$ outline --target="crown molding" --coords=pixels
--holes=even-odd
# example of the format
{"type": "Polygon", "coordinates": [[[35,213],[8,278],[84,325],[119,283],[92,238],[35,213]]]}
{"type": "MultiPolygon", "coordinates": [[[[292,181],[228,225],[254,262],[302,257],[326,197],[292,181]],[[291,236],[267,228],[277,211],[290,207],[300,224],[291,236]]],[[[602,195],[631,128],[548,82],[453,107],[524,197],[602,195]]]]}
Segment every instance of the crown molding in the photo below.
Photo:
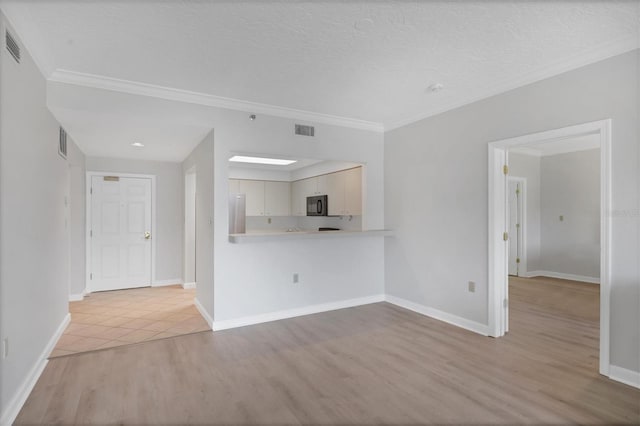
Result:
{"type": "Polygon", "coordinates": [[[383,133],[384,129],[384,124],[360,120],[265,104],[218,96],[202,93],[155,85],[66,70],[58,69],[51,74],[48,80],[54,82],[144,96],[226,109],[256,113],[291,119],[296,119],[314,123],[320,123],[383,133]]]}
{"type": "Polygon", "coordinates": [[[496,85],[484,88],[469,94],[458,97],[452,97],[436,107],[424,111],[409,118],[390,123],[385,123],[385,132],[393,130],[419,121],[484,99],[564,73],[594,63],[640,48],[640,34],[638,34],[600,45],[588,51],[568,57],[555,63],[509,80],[503,81],[496,85]]]}

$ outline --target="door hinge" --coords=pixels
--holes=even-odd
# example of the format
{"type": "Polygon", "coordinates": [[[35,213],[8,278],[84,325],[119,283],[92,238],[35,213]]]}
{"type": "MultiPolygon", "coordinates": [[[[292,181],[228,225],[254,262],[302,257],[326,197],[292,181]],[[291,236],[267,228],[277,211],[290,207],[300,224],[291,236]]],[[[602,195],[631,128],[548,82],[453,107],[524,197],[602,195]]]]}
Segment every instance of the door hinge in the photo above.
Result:
{"type": "Polygon", "coordinates": [[[506,175],[508,175],[509,170],[508,165],[504,165],[503,168],[503,173],[506,175]]]}
{"type": "Polygon", "coordinates": [[[90,190],[90,194],[94,193],[93,192],[93,188],[91,186],[90,190]]]}
{"type": "Polygon", "coordinates": [[[503,301],[503,305],[505,309],[506,308],[508,307],[508,299],[505,298],[503,301]]]}
{"type": "Polygon", "coordinates": [[[516,263],[520,264],[518,263],[520,263],[520,258],[516,258],[516,263]]]}
{"type": "Polygon", "coordinates": [[[90,237],[94,236],[93,235],[92,230],[90,230],[90,237]]]}
{"type": "Polygon", "coordinates": [[[503,235],[503,239],[504,241],[508,241],[508,232],[504,232],[503,235]]]}
{"type": "Polygon", "coordinates": [[[93,276],[91,272],[90,274],[90,280],[92,280],[92,276],[93,276]]]}

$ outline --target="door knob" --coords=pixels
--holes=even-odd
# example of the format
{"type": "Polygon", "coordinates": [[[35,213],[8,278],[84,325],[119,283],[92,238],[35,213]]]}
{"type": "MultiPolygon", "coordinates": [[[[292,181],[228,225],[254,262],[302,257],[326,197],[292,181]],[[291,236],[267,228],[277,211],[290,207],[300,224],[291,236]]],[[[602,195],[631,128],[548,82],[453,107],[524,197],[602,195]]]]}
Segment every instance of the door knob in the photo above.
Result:
{"type": "Polygon", "coordinates": [[[151,233],[148,231],[146,231],[144,235],[145,239],[147,239],[147,240],[151,238],[151,233]]]}

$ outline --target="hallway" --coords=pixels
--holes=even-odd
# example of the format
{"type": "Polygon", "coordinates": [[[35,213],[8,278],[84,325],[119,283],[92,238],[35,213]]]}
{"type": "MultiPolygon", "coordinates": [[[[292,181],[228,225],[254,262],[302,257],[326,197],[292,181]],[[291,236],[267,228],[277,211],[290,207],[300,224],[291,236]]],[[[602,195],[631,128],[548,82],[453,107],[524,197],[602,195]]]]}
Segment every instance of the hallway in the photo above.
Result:
{"type": "Polygon", "coordinates": [[[49,358],[53,358],[83,352],[159,339],[197,332],[211,330],[194,305],[195,289],[184,289],[179,285],[143,288],[91,293],[82,301],[69,303],[71,321],[49,358]]]}

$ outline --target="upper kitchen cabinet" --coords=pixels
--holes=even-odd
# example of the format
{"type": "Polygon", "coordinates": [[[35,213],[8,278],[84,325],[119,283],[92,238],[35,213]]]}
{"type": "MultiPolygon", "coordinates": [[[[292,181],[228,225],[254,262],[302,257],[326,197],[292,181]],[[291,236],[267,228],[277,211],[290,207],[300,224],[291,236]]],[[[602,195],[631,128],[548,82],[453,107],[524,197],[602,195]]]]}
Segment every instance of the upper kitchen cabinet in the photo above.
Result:
{"type": "Polygon", "coordinates": [[[331,216],[354,215],[362,215],[362,176],[361,167],[351,169],[345,170],[326,175],[328,202],[328,214],[331,216]]]}
{"type": "Polygon", "coordinates": [[[326,185],[326,191],[328,207],[328,216],[339,216],[345,214],[345,176],[344,172],[336,172],[325,175],[326,185]]]}
{"type": "Polygon", "coordinates": [[[314,177],[295,181],[291,183],[291,214],[294,216],[306,216],[306,197],[314,195],[317,187],[314,177]]]}
{"type": "Polygon", "coordinates": [[[265,181],[249,180],[239,180],[239,193],[245,194],[246,200],[245,199],[246,212],[246,216],[264,216],[265,212],[265,181]]]}
{"type": "Polygon", "coordinates": [[[343,172],[345,177],[345,214],[358,216],[362,214],[362,167],[359,167],[350,169],[343,172]]]}
{"type": "Polygon", "coordinates": [[[264,184],[264,212],[266,216],[290,216],[290,205],[291,193],[290,188],[291,186],[289,182],[265,181],[264,184]]]}
{"type": "Polygon", "coordinates": [[[233,194],[240,193],[239,186],[240,179],[230,179],[228,180],[229,184],[229,194],[233,194]]]}
{"type": "Polygon", "coordinates": [[[290,200],[291,194],[289,182],[255,180],[235,179],[229,179],[229,189],[230,193],[238,193],[245,194],[245,204],[246,208],[245,212],[246,216],[290,216],[290,200]]]}
{"type": "Polygon", "coordinates": [[[362,215],[362,167],[358,167],[350,169],[317,176],[292,182],[291,187],[291,214],[295,216],[306,216],[306,198],[310,196],[321,195],[327,195],[328,199],[328,216],[334,216],[357,215],[362,215]]]}

